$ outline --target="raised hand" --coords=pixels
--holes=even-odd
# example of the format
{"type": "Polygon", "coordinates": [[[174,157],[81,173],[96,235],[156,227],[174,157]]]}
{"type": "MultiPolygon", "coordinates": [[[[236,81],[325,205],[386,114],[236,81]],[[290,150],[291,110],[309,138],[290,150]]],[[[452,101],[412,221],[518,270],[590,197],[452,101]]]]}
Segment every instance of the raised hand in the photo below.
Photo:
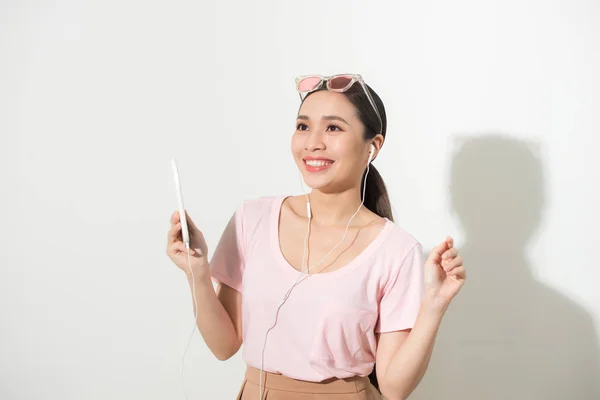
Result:
{"type": "Polygon", "coordinates": [[[464,266],[462,257],[458,255],[458,251],[454,246],[454,242],[452,237],[448,236],[442,243],[434,248],[425,262],[425,281],[424,285],[425,292],[425,296],[429,296],[429,300],[438,307],[447,308],[451,301],[458,293],[462,287],[466,279],[466,271],[464,266]]]}

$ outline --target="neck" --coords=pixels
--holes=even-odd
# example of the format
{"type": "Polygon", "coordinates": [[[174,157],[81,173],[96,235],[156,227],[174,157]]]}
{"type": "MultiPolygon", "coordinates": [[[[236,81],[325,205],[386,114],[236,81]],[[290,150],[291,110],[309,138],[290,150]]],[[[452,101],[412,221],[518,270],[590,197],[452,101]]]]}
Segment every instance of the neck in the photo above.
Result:
{"type": "Polygon", "coordinates": [[[311,206],[312,221],[317,225],[322,226],[346,226],[351,218],[355,214],[350,226],[354,226],[362,222],[365,208],[364,204],[356,214],[361,202],[361,194],[356,187],[342,192],[336,193],[325,193],[319,190],[313,190],[308,194],[311,206]]]}

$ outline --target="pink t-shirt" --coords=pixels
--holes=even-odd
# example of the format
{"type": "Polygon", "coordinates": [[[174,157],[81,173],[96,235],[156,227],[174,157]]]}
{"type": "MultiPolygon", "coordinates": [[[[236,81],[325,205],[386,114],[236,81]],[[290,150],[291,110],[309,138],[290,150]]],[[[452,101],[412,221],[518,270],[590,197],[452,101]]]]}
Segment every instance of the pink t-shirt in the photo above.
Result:
{"type": "Polygon", "coordinates": [[[331,272],[304,275],[289,264],[279,248],[278,227],[281,206],[286,196],[268,196],[244,201],[236,210],[226,227],[210,261],[212,279],[223,283],[242,293],[243,359],[250,366],[261,369],[261,357],[267,331],[276,322],[276,311],[288,291],[302,274],[299,284],[294,287],[279,311],[275,327],[269,331],[264,352],[264,371],[279,373],[292,378],[316,382],[333,377],[345,378],[357,375],[366,376],[372,372],[376,354],[376,334],[412,328],[415,322],[423,294],[423,259],[422,246],[415,238],[388,219],[377,237],[351,262],[331,272]]]}

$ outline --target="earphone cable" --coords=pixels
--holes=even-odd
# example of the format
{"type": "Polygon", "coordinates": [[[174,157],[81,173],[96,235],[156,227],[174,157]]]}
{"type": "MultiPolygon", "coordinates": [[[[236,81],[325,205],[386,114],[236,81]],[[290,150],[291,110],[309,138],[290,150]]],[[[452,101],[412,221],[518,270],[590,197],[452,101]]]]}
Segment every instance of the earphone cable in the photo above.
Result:
{"type": "MultiPolygon", "coordinates": [[[[303,269],[304,263],[304,255],[306,252],[308,245],[308,235],[310,228],[311,215],[309,211],[307,232],[305,239],[304,251],[301,268],[302,271],[298,278],[299,279],[306,272],[306,277],[298,282],[298,279],[286,293],[281,304],[278,307],[276,312],[274,324],[268,329],[265,335],[265,339],[261,356],[260,384],[259,399],[263,399],[263,380],[262,378],[264,366],[264,352],[265,352],[268,333],[273,329],[277,322],[277,318],[281,307],[285,302],[289,296],[293,288],[312,275],[307,274],[309,270],[318,266],[326,260],[333,251],[343,243],[347,234],[350,223],[360,210],[364,203],[367,177],[369,172],[370,162],[369,158],[363,184],[363,193],[361,197],[361,203],[357,210],[349,220],[344,234],[341,241],[332,249],[327,254],[320,262],[305,270],[303,269]]],[[[304,192],[304,188],[301,175],[300,173],[301,183],[304,192]]],[[[308,202],[308,196],[305,191],[305,195],[308,202]]]]}
{"type": "Polygon", "coordinates": [[[189,266],[192,277],[192,291],[193,299],[195,307],[195,316],[193,329],[188,341],[184,355],[182,360],[181,373],[182,387],[184,391],[186,400],[189,398],[185,389],[184,374],[184,365],[185,357],[197,325],[198,311],[198,306],[195,293],[195,279],[193,271],[191,267],[190,254],[190,245],[186,242],[185,244],[187,251],[188,266],[189,266]]]}

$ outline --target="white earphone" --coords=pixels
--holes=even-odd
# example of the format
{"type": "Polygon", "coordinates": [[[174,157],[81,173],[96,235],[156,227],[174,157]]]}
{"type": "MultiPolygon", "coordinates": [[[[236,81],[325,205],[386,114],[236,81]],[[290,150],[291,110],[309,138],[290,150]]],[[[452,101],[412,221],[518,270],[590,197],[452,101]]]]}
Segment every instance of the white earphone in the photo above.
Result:
{"type": "Polygon", "coordinates": [[[306,277],[301,280],[297,280],[286,293],[283,298],[281,303],[277,309],[275,316],[275,323],[266,331],[264,344],[261,356],[260,383],[260,393],[259,398],[263,399],[262,375],[264,364],[264,353],[266,346],[267,337],[270,330],[274,328],[281,307],[285,302],[294,287],[310,276],[312,276],[306,273],[311,269],[318,266],[324,262],[334,250],[344,242],[350,223],[357,214],[363,205],[364,201],[367,177],[369,172],[369,168],[375,152],[375,148],[374,144],[370,145],[369,157],[367,165],[367,169],[363,185],[363,193],[361,199],[361,203],[357,210],[348,222],[345,232],[340,242],[333,248],[329,252],[321,261],[309,268],[305,269],[304,270],[305,258],[308,246],[308,238],[310,230],[310,223],[312,216],[310,204],[310,200],[307,193],[304,190],[303,181],[300,169],[299,171],[302,188],[307,200],[306,204],[308,221],[307,226],[307,231],[304,242],[304,250],[301,267],[303,272],[298,276],[306,275],[306,277]]]}

